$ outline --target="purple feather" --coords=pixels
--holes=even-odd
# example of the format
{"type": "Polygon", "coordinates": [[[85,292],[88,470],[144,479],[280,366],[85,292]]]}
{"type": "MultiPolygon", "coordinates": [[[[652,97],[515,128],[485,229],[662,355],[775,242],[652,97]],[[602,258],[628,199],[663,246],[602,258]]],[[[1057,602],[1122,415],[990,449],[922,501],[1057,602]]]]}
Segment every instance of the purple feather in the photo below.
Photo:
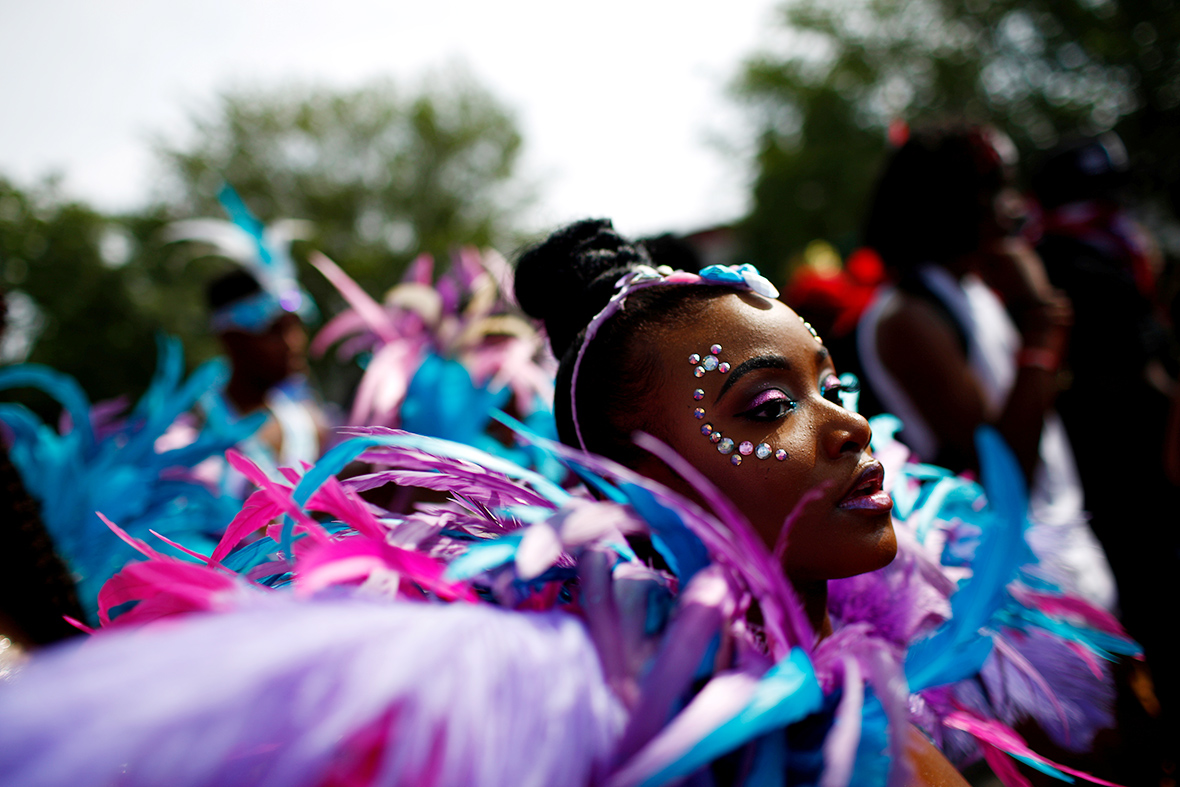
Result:
{"type": "Polygon", "coordinates": [[[858,663],[855,658],[845,657],[842,661],[843,695],[837,708],[833,727],[825,739],[823,747],[824,760],[828,765],[821,777],[820,787],[846,787],[850,784],[856,757],[856,750],[860,737],[864,696],[864,687],[858,663]]]}
{"type": "Polygon", "coordinates": [[[927,559],[919,547],[906,537],[904,529],[898,528],[898,553],[893,562],[877,571],[829,582],[829,609],[834,621],[842,625],[860,622],[871,624],[876,635],[883,637],[895,645],[904,647],[932,630],[951,615],[949,598],[957,588],[939,567],[927,559]]]}
{"type": "Polygon", "coordinates": [[[713,567],[702,570],[695,576],[680,598],[676,615],[661,641],[659,650],[641,683],[639,701],[616,754],[619,763],[631,757],[652,739],[671,716],[675,704],[686,693],[708,645],[733,615],[733,589],[720,571],[713,567]]]}
{"type": "Polygon", "coordinates": [[[994,652],[984,665],[981,675],[998,718],[1011,725],[1028,718],[1035,720],[1057,744],[1071,751],[1087,751],[1096,732],[1113,727],[1114,689],[1108,673],[1099,678],[1094,675],[1089,662],[1083,659],[1061,638],[1034,629],[1026,632],[1005,631],[1000,634],[1007,645],[1002,652],[994,652]],[[1053,696],[1048,696],[1046,683],[1033,676],[1050,676],[1053,696]],[[1012,650],[1021,658],[1012,658],[1012,650]]]}
{"type": "Polygon", "coordinates": [[[622,724],[621,710],[605,684],[595,653],[581,624],[567,615],[506,613],[489,607],[372,603],[356,600],[294,604],[272,595],[253,607],[229,614],[191,618],[166,628],[114,632],[45,655],[0,690],[0,704],[17,724],[0,724],[0,770],[11,787],[48,784],[145,786],[272,785],[295,787],[354,782],[360,773],[373,785],[587,785],[601,777],[622,724]]]}
{"type": "Polygon", "coordinates": [[[377,488],[389,483],[447,492],[465,497],[492,508],[499,508],[512,505],[549,506],[549,501],[531,492],[517,482],[500,478],[483,471],[467,473],[462,476],[449,472],[406,470],[397,469],[380,471],[351,478],[344,482],[346,486],[361,491],[377,488]]]}

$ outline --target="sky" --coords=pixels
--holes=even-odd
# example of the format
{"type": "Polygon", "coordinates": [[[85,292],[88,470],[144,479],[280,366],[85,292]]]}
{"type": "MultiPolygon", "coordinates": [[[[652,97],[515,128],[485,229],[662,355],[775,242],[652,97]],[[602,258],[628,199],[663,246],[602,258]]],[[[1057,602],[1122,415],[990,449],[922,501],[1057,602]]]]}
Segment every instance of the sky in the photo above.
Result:
{"type": "Polygon", "coordinates": [[[583,216],[610,216],[621,231],[631,234],[699,229],[733,220],[745,212],[748,195],[748,132],[740,106],[726,93],[743,60],[772,41],[775,0],[596,0],[590,3],[531,0],[385,0],[35,0],[0,0],[0,174],[27,186],[51,172],[61,175],[65,192],[111,212],[144,205],[159,188],[151,140],[181,141],[191,129],[190,117],[210,108],[217,93],[237,87],[279,86],[295,81],[351,88],[385,76],[413,88],[426,74],[462,66],[517,116],[525,144],[519,174],[537,187],[538,200],[520,222],[527,229],[542,229],[583,216]]]}

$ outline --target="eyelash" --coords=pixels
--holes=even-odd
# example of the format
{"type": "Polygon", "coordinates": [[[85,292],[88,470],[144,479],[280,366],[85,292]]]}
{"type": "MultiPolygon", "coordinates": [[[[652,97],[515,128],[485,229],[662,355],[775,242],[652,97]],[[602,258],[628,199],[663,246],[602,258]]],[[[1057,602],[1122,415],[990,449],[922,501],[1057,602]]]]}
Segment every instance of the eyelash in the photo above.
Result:
{"type": "Polygon", "coordinates": [[[824,399],[856,412],[855,399],[860,390],[859,382],[855,375],[847,373],[839,377],[833,374],[825,375],[820,384],[820,392],[824,399]],[[852,405],[846,400],[852,398],[852,405]]]}
{"type": "MultiPolygon", "coordinates": [[[[738,416],[752,421],[767,422],[779,420],[795,409],[798,403],[777,389],[771,389],[782,395],[770,398],[738,414],[738,416]]],[[[765,391],[760,397],[772,391],[765,391]]]]}
{"type": "MultiPolygon", "coordinates": [[[[769,422],[783,418],[799,406],[797,402],[778,389],[769,389],[756,397],[755,401],[772,392],[780,394],[755,405],[737,415],[750,421],[769,422]]],[[[828,374],[820,382],[820,392],[822,397],[829,401],[856,412],[855,399],[860,390],[859,382],[854,375],[846,374],[839,377],[833,374],[828,374]]]]}

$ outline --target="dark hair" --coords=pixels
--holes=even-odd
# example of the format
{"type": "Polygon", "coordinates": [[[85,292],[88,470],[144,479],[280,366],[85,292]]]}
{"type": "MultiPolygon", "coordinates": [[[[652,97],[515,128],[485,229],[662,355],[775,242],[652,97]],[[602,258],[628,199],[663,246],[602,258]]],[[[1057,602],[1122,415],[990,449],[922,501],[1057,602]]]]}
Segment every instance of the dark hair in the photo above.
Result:
{"type": "Polygon", "coordinates": [[[1064,143],[1045,156],[1032,178],[1031,185],[1037,198],[1047,211],[1069,203],[1095,199],[1120,199],[1120,190],[1130,184],[1130,171],[1126,150],[1120,138],[1112,131],[1095,138],[1077,139],[1064,143]]]}
{"type": "MultiPolygon", "coordinates": [[[[698,315],[707,298],[734,290],[718,286],[656,286],[629,295],[625,306],[601,326],[583,357],[577,382],[578,421],[587,449],[627,464],[642,455],[630,440],[635,430],[653,431],[650,416],[652,408],[643,406],[659,368],[657,332],[683,325],[698,315]]],[[[554,407],[560,439],[568,445],[578,446],[569,399],[573,368],[588,323],[606,306],[620,277],[636,266],[653,264],[645,248],[618,235],[608,219],[583,220],[560,229],[522,253],[516,266],[515,295],[524,311],[544,322],[554,354],[559,360],[554,407]]]]}
{"type": "Polygon", "coordinates": [[[248,272],[239,268],[230,271],[211,281],[206,288],[206,301],[209,309],[213,311],[240,299],[251,295],[261,290],[261,286],[255,277],[248,272]]]}
{"type": "Polygon", "coordinates": [[[693,244],[683,237],[668,232],[657,236],[645,237],[640,239],[636,242],[645,249],[652,260],[652,264],[657,266],[667,265],[675,269],[697,273],[703,268],[703,261],[700,254],[693,244]]]}
{"type": "Polygon", "coordinates": [[[975,249],[980,242],[980,221],[991,207],[991,200],[1008,182],[1008,172],[991,139],[993,132],[983,127],[945,126],[915,132],[887,163],[876,185],[863,232],[865,244],[876,250],[886,265],[902,278],[915,266],[927,262],[944,262],[975,249]]]}

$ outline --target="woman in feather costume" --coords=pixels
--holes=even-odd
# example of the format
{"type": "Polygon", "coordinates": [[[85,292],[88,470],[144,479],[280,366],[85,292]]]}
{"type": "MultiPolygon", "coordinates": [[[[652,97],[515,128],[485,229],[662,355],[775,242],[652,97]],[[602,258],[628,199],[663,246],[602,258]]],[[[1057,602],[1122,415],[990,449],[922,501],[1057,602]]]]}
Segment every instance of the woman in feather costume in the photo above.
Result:
{"type": "MultiPolygon", "coordinates": [[[[469,447],[375,427],[360,429],[305,473],[290,469],[280,484],[235,454],[230,459],[259,486],[204,566],[182,563],[127,535],[148,560],[130,565],[105,586],[99,604],[106,633],[35,662],[0,694],[0,708],[22,723],[0,726],[0,767],[11,784],[798,784],[963,783],[910,722],[940,741],[963,732],[1014,786],[1026,783],[1001,750],[1055,776],[1065,774],[1029,750],[995,708],[1003,690],[979,698],[966,689],[1001,643],[1022,635],[1057,638],[1101,678],[1100,653],[1132,647],[1098,613],[1044,588],[1016,590],[1024,524],[1019,468],[994,437],[984,433],[979,446],[988,504],[977,487],[919,469],[891,482],[927,543],[942,538],[966,564],[958,590],[944,571],[891,522],[886,476],[868,453],[869,426],[849,409],[849,382],[836,377],[821,343],[750,268],[713,268],[697,274],[659,270],[601,221],[562,231],[520,263],[517,295],[531,310],[530,275],[567,319],[564,335],[551,315],[549,333],[563,360],[556,403],[565,439],[612,454],[623,463],[548,444],[591,491],[569,493],[538,474],[469,447]],[[353,493],[388,482],[447,491],[453,500],[400,517],[371,508],[353,493]],[[332,475],[357,456],[381,469],[341,482],[332,475]],[[243,536],[269,524],[271,537],[237,548],[243,536]],[[869,588],[839,588],[876,568],[869,588]],[[568,274],[573,257],[585,270],[568,274]]],[[[1008,664],[1056,704],[1077,735],[1078,720],[1015,647],[1008,664]]]]}

